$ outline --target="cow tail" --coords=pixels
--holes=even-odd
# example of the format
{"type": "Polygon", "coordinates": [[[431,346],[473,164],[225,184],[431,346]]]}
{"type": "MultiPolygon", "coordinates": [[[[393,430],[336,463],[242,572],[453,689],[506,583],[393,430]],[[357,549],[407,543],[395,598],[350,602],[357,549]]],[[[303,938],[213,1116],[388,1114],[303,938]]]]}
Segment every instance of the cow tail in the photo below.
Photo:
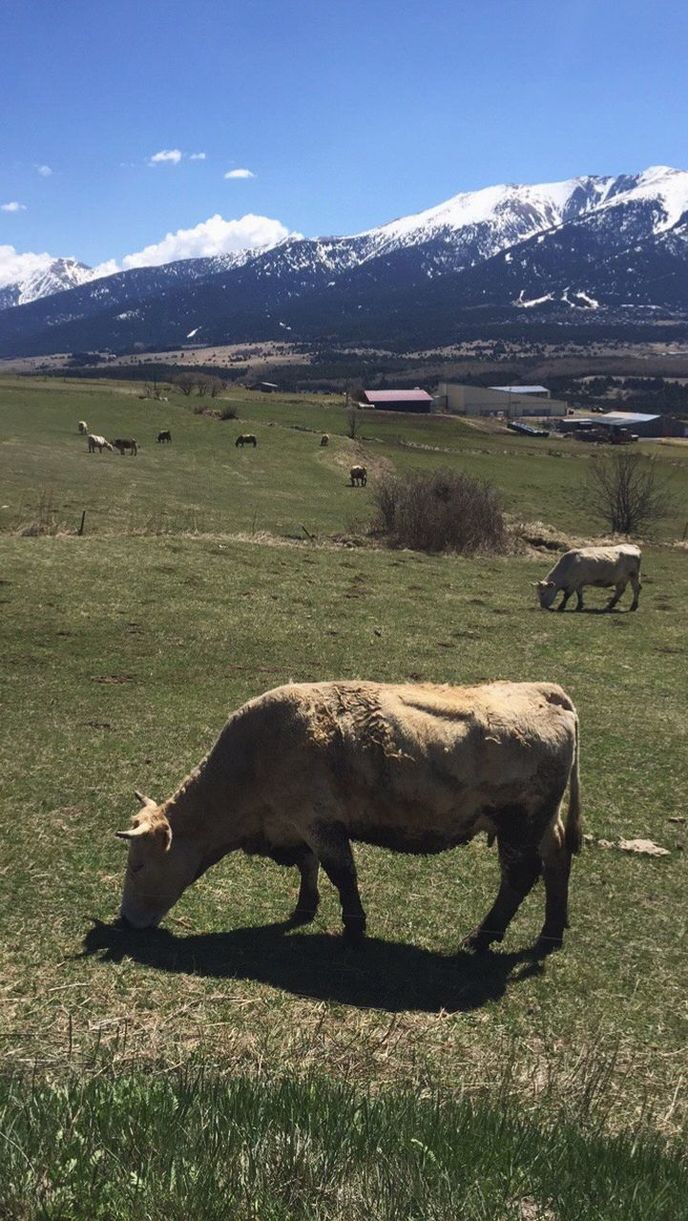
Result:
{"type": "Polygon", "coordinates": [[[569,780],[569,802],[565,830],[565,842],[569,852],[576,854],[580,852],[582,845],[582,815],[580,782],[579,755],[580,738],[578,717],[575,713],[575,724],[574,755],[569,780]]]}

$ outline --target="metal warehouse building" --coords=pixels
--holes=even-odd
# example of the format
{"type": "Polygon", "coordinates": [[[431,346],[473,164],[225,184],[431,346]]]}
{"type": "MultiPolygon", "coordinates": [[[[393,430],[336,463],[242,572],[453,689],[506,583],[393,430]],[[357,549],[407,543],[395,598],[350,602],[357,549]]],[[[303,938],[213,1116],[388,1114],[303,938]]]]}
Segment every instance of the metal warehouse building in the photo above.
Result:
{"type": "Polygon", "coordinates": [[[536,416],[540,417],[565,416],[567,411],[567,403],[552,398],[545,386],[518,386],[482,387],[450,382],[440,382],[438,390],[438,408],[453,414],[483,416],[502,414],[509,417],[536,416]]]}
{"type": "Polygon", "coordinates": [[[663,417],[658,414],[653,414],[617,411],[597,415],[593,417],[580,417],[570,418],[561,424],[562,431],[572,431],[590,428],[602,428],[612,430],[622,428],[636,434],[641,437],[659,437],[665,434],[663,417]]]}

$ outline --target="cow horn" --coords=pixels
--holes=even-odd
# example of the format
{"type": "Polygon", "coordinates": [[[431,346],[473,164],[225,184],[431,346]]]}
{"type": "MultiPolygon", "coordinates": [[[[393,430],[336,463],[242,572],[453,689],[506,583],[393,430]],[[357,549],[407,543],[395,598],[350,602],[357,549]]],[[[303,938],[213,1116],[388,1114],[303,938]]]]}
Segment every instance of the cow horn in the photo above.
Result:
{"type": "Polygon", "coordinates": [[[156,807],[157,803],[153,800],[138,790],[134,790],[134,794],[137,799],[143,806],[152,807],[156,807]]]}
{"type": "Polygon", "coordinates": [[[126,841],[131,840],[149,833],[150,827],[145,823],[141,823],[135,827],[122,831],[117,831],[114,833],[116,837],[126,841]]]}

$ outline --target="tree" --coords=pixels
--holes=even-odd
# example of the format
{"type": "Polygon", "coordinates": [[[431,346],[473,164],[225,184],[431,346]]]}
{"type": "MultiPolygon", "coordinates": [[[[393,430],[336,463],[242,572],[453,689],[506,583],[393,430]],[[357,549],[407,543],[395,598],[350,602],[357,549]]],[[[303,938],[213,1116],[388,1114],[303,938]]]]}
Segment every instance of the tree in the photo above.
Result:
{"type": "Polygon", "coordinates": [[[606,523],[613,533],[634,534],[656,523],[666,516],[671,507],[671,499],[666,489],[657,478],[654,459],[625,449],[608,456],[597,458],[593,461],[591,473],[586,490],[586,499],[595,514],[606,523]]]}
{"type": "Polygon", "coordinates": [[[179,373],[169,380],[186,396],[190,396],[196,383],[196,379],[194,375],[190,373],[179,373]]]}

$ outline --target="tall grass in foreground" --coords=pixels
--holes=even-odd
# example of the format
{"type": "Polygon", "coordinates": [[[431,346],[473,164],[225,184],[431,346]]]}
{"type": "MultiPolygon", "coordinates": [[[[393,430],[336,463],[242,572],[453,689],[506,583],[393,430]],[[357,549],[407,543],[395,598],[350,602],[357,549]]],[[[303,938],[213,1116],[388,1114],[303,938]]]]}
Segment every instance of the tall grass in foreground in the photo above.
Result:
{"type": "Polygon", "coordinates": [[[0,1216],[7,1219],[129,1218],[172,1221],[177,1218],[277,1221],[432,1219],[578,1221],[582,1218],[658,1221],[684,1216],[687,1183],[680,1156],[646,1136],[610,1135],[550,1116],[538,1124],[507,1103],[419,1097],[410,1091],[368,1095],[319,1079],[296,1081],[225,1080],[196,1068],[162,1077],[144,1073],[47,1084],[11,1078],[0,1081],[0,1216]]]}

